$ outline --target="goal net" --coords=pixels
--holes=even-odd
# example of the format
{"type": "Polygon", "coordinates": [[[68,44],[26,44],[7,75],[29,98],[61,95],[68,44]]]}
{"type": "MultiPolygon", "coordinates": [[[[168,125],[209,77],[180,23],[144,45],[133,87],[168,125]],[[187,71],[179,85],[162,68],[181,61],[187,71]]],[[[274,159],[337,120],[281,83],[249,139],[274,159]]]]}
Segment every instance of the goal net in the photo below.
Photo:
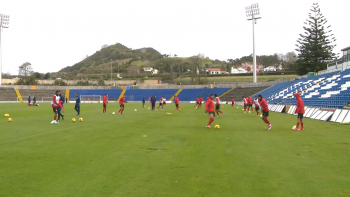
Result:
{"type": "Polygon", "coordinates": [[[101,97],[101,95],[80,95],[81,104],[82,103],[100,103],[102,102],[101,97]]]}

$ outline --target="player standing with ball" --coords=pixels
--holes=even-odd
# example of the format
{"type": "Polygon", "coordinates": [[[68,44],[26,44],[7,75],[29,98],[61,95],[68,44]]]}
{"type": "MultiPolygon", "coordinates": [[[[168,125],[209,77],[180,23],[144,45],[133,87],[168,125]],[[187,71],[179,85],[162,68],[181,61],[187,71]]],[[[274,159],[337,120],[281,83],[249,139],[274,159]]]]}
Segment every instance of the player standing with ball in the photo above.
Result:
{"type": "Polygon", "coordinates": [[[205,110],[205,112],[209,114],[209,121],[206,127],[209,128],[210,128],[211,123],[214,121],[215,117],[215,113],[214,104],[212,100],[214,99],[214,95],[212,93],[207,99],[207,101],[205,105],[206,112],[205,110]]]}

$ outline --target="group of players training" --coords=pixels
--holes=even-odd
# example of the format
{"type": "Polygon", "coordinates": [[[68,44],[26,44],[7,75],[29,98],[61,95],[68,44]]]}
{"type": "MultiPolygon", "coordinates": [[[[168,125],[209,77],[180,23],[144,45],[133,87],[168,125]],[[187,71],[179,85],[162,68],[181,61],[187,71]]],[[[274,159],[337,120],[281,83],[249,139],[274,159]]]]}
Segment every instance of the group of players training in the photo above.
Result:
{"type": "MultiPolygon", "coordinates": [[[[261,107],[262,115],[262,120],[266,123],[267,127],[266,129],[269,130],[273,127],[272,126],[268,118],[269,114],[269,107],[266,101],[262,96],[263,95],[258,95],[258,99],[256,96],[253,101],[251,97],[247,98],[243,96],[244,113],[251,112],[248,110],[254,111],[252,105],[253,107],[253,103],[255,107],[255,111],[257,112],[257,116],[259,116],[259,111],[261,107]]],[[[211,123],[215,120],[214,104],[213,100],[216,99],[216,107],[215,111],[219,117],[219,112],[223,113],[220,109],[220,101],[219,96],[218,98],[216,94],[211,94],[207,99],[206,105],[205,106],[206,110],[205,112],[209,114],[209,119],[208,123],[206,127],[210,128],[211,123]]],[[[297,118],[297,125],[291,129],[295,130],[299,130],[299,124],[300,126],[301,124],[301,129],[300,130],[304,130],[303,116],[305,112],[303,99],[302,101],[299,93],[295,93],[294,95],[297,100],[297,105],[294,113],[298,115],[297,118]]],[[[232,102],[231,105],[233,109],[235,101],[233,97],[232,96],[231,99],[232,102]]],[[[200,104],[198,105],[201,105],[201,100],[199,100],[200,104]]],[[[198,97],[197,99],[197,105],[198,103],[198,97]]]]}
{"type": "MultiPolygon", "coordinates": [[[[258,99],[256,96],[253,101],[251,97],[242,97],[244,106],[244,113],[250,112],[250,108],[252,112],[254,111],[252,105],[254,104],[258,117],[260,108],[262,112],[262,119],[267,125],[267,130],[269,130],[273,127],[268,119],[269,113],[269,109],[268,105],[266,101],[262,96],[263,95],[258,95],[258,99]]],[[[211,123],[215,120],[215,113],[220,117],[220,113],[225,114],[224,112],[220,110],[221,101],[217,94],[211,94],[207,99],[205,106],[205,113],[209,113],[209,120],[207,126],[205,127],[210,128],[211,123]],[[214,98],[216,102],[214,110],[214,108],[214,98]]],[[[61,94],[61,91],[57,90],[53,97],[51,102],[53,110],[55,114],[53,123],[57,123],[57,115],[59,119],[61,109],[63,109],[64,99],[61,94]]],[[[293,94],[297,100],[297,105],[296,109],[294,113],[298,115],[298,119],[296,127],[293,127],[293,130],[298,130],[299,125],[302,125],[300,130],[304,130],[303,115],[305,113],[303,101],[298,93],[293,94]]],[[[152,110],[158,110],[159,108],[163,109],[166,104],[166,100],[165,95],[159,99],[159,104],[158,108],[155,107],[156,103],[156,98],[154,94],[149,100],[149,102],[152,106],[152,110]]],[[[123,114],[124,108],[124,103],[128,103],[125,99],[125,94],[119,100],[120,109],[117,114],[123,114]]],[[[75,107],[78,117],[80,114],[80,98],[78,93],[76,93],[76,100],[75,107]]],[[[103,98],[103,114],[107,114],[107,102],[108,104],[107,93],[103,98]]],[[[197,97],[195,108],[197,109],[200,108],[203,102],[203,97],[197,97]]],[[[179,107],[179,99],[175,94],[174,96],[175,106],[178,112],[181,111],[181,107],[179,107]]],[[[145,108],[145,97],[143,97],[142,102],[142,107],[145,108]]],[[[235,98],[231,97],[232,101],[231,106],[234,107],[234,99],[235,98]]],[[[65,116],[61,115],[62,119],[65,116]]]]}

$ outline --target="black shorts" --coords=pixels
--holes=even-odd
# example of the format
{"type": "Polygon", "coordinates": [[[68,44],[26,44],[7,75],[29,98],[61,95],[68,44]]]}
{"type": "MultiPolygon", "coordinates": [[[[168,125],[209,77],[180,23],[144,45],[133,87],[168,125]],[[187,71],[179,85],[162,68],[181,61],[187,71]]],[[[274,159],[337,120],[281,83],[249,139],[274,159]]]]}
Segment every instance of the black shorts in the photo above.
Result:
{"type": "Polygon", "coordinates": [[[179,105],[179,104],[175,104],[177,108],[179,105]]]}
{"type": "Polygon", "coordinates": [[[263,110],[263,116],[267,116],[265,117],[269,116],[269,112],[264,112],[263,110]]]}
{"type": "Polygon", "coordinates": [[[208,112],[209,116],[211,114],[213,114],[214,118],[215,116],[215,112],[208,112]]]}
{"type": "Polygon", "coordinates": [[[255,107],[255,111],[259,111],[260,108],[259,107],[255,107]]]}
{"type": "Polygon", "coordinates": [[[107,105],[105,104],[103,104],[103,108],[106,108],[107,105]]]}
{"type": "Polygon", "coordinates": [[[159,106],[162,106],[162,103],[159,103],[159,106]]]}
{"type": "Polygon", "coordinates": [[[197,102],[197,105],[201,104],[199,103],[201,102],[197,102]]]}
{"type": "Polygon", "coordinates": [[[298,113],[298,118],[303,119],[303,115],[305,114],[301,113],[298,113]]]}
{"type": "Polygon", "coordinates": [[[247,107],[249,105],[244,104],[244,107],[247,107]]]}
{"type": "Polygon", "coordinates": [[[220,110],[220,105],[216,105],[216,110],[220,110]]]}
{"type": "Polygon", "coordinates": [[[248,107],[252,107],[252,104],[249,104],[248,107]]]}
{"type": "Polygon", "coordinates": [[[124,108],[124,104],[120,104],[120,107],[123,108],[124,108]]]}
{"type": "Polygon", "coordinates": [[[165,101],[164,103],[163,101],[163,105],[166,105],[165,101]]]}
{"type": "Polygon", "coordinates": [[[53,107],[53,112],[56,112],[54,113],[58,112],[58,107],[53,107]]]}
{"type": "Polygon", "coordinates": [[[234,103],[235,102],[232,102],[232,106],[234,103]]]}

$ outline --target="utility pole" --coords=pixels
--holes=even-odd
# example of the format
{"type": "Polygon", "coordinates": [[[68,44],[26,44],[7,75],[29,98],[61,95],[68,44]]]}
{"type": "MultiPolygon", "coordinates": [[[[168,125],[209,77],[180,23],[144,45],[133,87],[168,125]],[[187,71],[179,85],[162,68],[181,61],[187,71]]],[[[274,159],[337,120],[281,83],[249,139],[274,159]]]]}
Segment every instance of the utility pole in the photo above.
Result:
{"type": "Polygon", "coordinates": [[[112,58],[111,60],[111,82],[112,80],[112,58]]]}

